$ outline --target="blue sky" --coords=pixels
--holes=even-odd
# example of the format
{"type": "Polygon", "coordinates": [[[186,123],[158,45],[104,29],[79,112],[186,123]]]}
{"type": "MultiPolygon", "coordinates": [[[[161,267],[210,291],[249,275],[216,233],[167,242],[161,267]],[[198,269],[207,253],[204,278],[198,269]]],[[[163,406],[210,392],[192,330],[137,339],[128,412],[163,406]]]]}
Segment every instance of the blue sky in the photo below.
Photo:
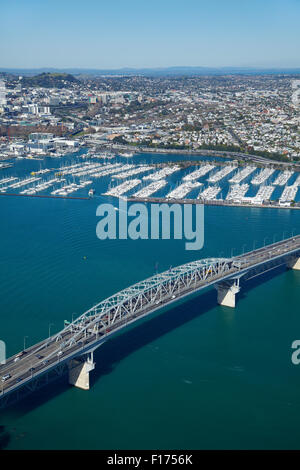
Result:
{"type": "Polygon", "coordinates": [[[0,67],[38,67],[69,67],[92,68],[192,66],[246,66],[277,67],[300,66],[300,34],[299,30],[300,0],[104,0],[0,0],[0,67]]]}

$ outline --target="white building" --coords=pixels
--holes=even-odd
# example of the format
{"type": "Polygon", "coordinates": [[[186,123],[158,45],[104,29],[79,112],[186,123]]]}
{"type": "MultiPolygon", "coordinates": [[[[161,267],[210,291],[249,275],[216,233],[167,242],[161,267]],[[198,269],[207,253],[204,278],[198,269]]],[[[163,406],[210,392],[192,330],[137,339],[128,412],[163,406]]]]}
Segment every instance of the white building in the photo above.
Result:
{"type": "Polygon", "coordinates": [[[6,91],[5,82],[2,80],[0,80],[0,106],[5,106],[7,104],[6,95],[6,91]]]}

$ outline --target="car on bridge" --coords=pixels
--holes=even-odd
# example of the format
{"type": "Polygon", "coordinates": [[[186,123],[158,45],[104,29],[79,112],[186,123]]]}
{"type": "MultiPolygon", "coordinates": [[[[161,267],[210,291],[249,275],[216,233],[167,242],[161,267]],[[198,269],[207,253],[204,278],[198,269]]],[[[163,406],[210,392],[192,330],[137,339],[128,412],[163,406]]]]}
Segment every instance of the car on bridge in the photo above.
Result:
{"type": "Polygon", "coordinates": [[[1,381],[4,382],[11,378],[11,374],[7,374],[3,376],[2,375],[1,381]]]}
{"type": "Polygon", "coordinates": [[[20,360],[26,353],[26,351],[21,351],[21,352],[17,354],[14,360],[14,362],[16,362],[20,360]]]}

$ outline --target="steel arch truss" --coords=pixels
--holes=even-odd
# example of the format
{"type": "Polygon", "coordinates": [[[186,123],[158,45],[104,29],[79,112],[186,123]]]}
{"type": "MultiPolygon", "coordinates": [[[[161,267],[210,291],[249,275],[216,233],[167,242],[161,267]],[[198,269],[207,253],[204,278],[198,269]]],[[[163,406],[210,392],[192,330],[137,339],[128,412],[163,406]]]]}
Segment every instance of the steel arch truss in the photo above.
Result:
{"type": "Polygon", "coordinates": [[[56,335],[48,340],[52,342],[60,339],[60,349],[63,350],[73,346],[83,338],[90,336],[105,334],[118,324],[130,320],[131,317],[137,316],[144,312],[151,311],[160,305],[182,294],[186,291],[190,291],[202,284],[208,283],[217,277],[222,277],[230,270],[231,260],[226,258],[213,258],[195,261],[173,268],[144,280],[129,287],[102,301],[84,313],[56,335]]]}

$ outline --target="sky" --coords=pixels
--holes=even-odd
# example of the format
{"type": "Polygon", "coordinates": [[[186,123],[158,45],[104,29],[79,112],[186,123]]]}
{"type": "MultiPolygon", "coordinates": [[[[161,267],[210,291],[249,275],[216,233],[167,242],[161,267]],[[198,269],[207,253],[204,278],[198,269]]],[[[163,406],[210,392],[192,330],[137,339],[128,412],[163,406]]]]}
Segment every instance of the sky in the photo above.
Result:
{"type": "Polygon", "coordinates": [[[0,0],[0,68],[38,68],[43,67],[113,69],[125,67],[142,68],[180,66],[201,66],[212,67],[235,66],[266,67],[300,67],[300,0],[94,0],[0,0]]]}

